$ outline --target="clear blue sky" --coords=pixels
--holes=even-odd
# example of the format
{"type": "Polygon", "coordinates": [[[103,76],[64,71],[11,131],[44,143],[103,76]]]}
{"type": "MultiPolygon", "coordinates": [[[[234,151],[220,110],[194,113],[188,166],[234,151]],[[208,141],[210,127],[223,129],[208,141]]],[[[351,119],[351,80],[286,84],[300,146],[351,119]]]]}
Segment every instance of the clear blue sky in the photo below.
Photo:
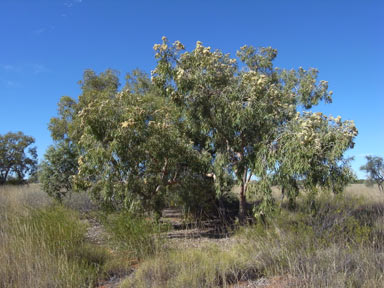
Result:
{"type": "Polygon", "coordinates": [[[35,137],[40,160],[51,141],[47,125],[51,117],[56,115],[57,102],[61,96],[66,95],[76,98],[80,93],[78,82],[87,67],[99,72],[109,68],[119,70],[123,79],[124,74],[138,67],[148,72],[156,65],[152,48],[154,43],[159,43],[164,34],[171,41],[179,40],[192,50],[197,39],[205,44],[232,54],[242,45],[271,46],[280,51],[275,65],[284,68],[315,67],[320,70],[320,80],[329,80],[330,90],[334,90],[334,103],[312,109],[355,121],[359,132],[354,149],[348,152],[348,156],[355,156],[353,167],[360,177],[364,175],[357,168],[365,162],[364,154],[384,156],[384,88],[384,1],[362,0],[311,1],[223,0],[187,1],[165,0],[159,1],[85,0],[0,0],[0,135],[10,131],[20,131],[35,137]]]}

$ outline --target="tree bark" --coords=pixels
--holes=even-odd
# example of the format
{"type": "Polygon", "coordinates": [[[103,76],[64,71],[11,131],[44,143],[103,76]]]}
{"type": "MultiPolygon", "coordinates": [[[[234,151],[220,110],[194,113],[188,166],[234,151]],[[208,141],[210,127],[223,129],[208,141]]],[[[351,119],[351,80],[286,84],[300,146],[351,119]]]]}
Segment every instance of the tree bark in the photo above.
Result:
{"type": "Polygon", "coordinates": [[[247,184],[250,178],[250,176],[248,179],[247,175],[248,169],[246,168],[244,172],[244,174],[241,180],[241,186],[239,204],[239,221],[241,224],[245,224],[246,216],[246,196],[247,184]]]}
{"type": "Polygon", "coordinates": [[[6,183],[8,174],[9,174],[9,169],[7,169],[3,175],[3,172],[0,178],[0,185],[2,185],[6,183]]]}
{"type": "Polygon", "coordinates": [[[245,191],[246,186],[243,180],[242,180],[240,193],[239,208],[239,221],[242,225],[243,224],[245,223],[246,213],[246,202],[245,191]]]}

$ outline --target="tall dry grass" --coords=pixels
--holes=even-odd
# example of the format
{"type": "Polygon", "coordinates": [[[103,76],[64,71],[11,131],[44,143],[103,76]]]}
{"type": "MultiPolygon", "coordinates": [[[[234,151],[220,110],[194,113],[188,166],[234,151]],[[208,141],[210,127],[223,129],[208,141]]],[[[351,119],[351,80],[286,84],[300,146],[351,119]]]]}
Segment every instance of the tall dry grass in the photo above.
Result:
{"type": "Polygon", "coordinates": [[[378,185],[368,186],[365,184],[351,184],[346,187],[345,191],[345,195],[364,199],[365,202],[376,203],[383,203],[384,201],[384,193],[381,192],[377,186],[378,185]]]}
{"type": "MultiPolygon", "coordinates": [[[[317,210],[315,214],[310,213],[306,207],[299,205],[295,211],[281,210],[267,226],[260,224],[240,228],[226,247],[217,242],[198,248],[191,248],[183,250],[173,250],[159,254],[142,263],[134,274],[123,283],[123,287],[234,287],[230,285],[244,281],[256,280],[261,277],[272,278],[277,275],[284,276],[288,287],[383,287],[384,279],[384,204],[373,188],[358,192],[359,187],[351,186],[345,196],[333,197],[322,195],[317,199],[317,210]]],[[[301,200],[302,205],[306,202],[301,200]]]]}
{"type": "Polygon", "coordinates": [[[106,215],[103,221],[116,249],[115,256],[108,255],[104,248],[85,242],[84,237],[87,228],[78,214],[96,209],[86,195],[78,195],[66,201],[65,206],[55,205],[37,185],[0,187],[0,287],[92,287],[105,275],[125,275],[131,269],[132,259],[137,258],[142,261],[134,274],[123,283],[122,287],[227,287],[242,281],[254,280],[262,277],[269,278],[279,275],[288,276],[290,287],[383,287],[384,279],[384,197],[376,188],[356,184],[347,188],[344,197],[335,197],[325,194],[317,199],[316,214],[309,213],[302,198],[294,212],[282,208],[273,220],[266,226],[259,224],[239,228],[226,245],[213,242],[197,248],[174,249],[168,244],[166,249],[152,235],[162,231],[161,227],[155,227],[151,221],[122,213],[106,215]]]}
{"type": "Polygon", "coordinates": [[[39,184],[31,184],[29,185],[6,185],[0,186],[0,211],[12,211],[12,210],[21,212],[24,207],[28,207],[39,208],[44,207],[52,203],[52,201],[47,195],[44,191],[42,191],[39,184]]]}
{"type": "Polygon", "coordinates": [[[28,186],[4,186],[0,188],[0,287],[29,287],[33,288],[54,287],[91,287],[96,283],[98,270],[104,259],[103,253],[96,254],[84,241],[84,236],[86,228],[74,211],[60,206],[54,205],[44,192],[40,190],[38,184],[28,186]]]}

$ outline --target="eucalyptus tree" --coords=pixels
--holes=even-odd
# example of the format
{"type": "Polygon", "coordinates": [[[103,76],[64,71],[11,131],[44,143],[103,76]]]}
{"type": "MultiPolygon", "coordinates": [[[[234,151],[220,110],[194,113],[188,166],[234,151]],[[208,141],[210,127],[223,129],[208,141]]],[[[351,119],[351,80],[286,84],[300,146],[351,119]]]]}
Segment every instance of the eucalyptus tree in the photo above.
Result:
{"type": "Polygon", "coordinates": [[[10,176],[14,176],[18,181],[23,182],[25,175],[35,173],[37,166],[37,156],[36,147],[31,146],[36,141],[33,137],[25,135],[24,133],[20,132],[12,133],[14,132],[9,132],[3,135],[0,135],[0,185],[5,184],[7,180],[10,176]]]}
{"type": "Polygon", "coordinates": [[[300,188],[309,191],[312,197],[319,187],[329,190],[336,194],[341,193],[346,185],[352,182],[355,176],[350,168],[349,163],[351,159],[345,159],[343,155],[346,149],[353,148],[354,143],[353,140],[358,133],[353,121],[341,121],[340,115],[336,118],[324,115],[320,112],[314,113],[307,112],[301,113],[297,112],[294,118],[290,120],[281,132],[278,139],[275,143],[279,148],[272,151],[272,156],[277,162],[272,176],[275,180],[282,185],[285,194],[289,200],[289,206],[293,207],[300,188]]]}
{"type": "Polygon", "coordinates": [[[89,190],[94,197],[102,203],[111,208],[141,209],[154,211],[159,215],[165,204],[166,195],[172,193],[182,194],[190,190],[198,191],[205,187],[209,190],[209,179],[205,176],[209,158],[198,152],[194,149],[190,139],[186,137],[184,123],[180,120],[182,116],[172,101],[160,96],[158,89],[154,86],[146,75],[138,71],[127,75],[127,84],[119,92],[116,85],[107,85],[101,90],[89,89],[87,81],[83,82],[87,88],[79,98],[79,104],[83,107],[77,114],[74,122],[77,130],[72,132],[76,135],[80,135],[77,142],[79,149],[78,172],[74,179],[77,189],[89,190]]]}
{"type": "Polygon", "coordinates": [[[73,142],[67,141],[60,141],[48,148],[44,156],[44,159],[40,165],[39,170],[39,180],[42,186],[42,189],[50,196],[61,202],[64,198],[64,197],[73,192],[73,178],[77,173],[78,168],[77,167],[78,156],[76,148],[74,146],[73,142]]]}
{"type": "Polygon", "coordinates": [[[191,52],[186,51],[184,45],[178,41],[170,44],[164,36],[161,44],[155,44],[157,64],[150,78],[137,70],[127,75],[127,84],[121,89],[117,72],[109,70],[98,75],[89,69],[81,82],[82,93],[76,101],[64,97],[59,104],[59,116],[51,120],[50,129],[54,138],[71,143],[77,154],[76,174],[71,176],[75,188],[91,191],[94,197],[109,207],[142,208],[160,213],[168,194],[179,194],[185,201],[206,202],[214,189],[220,199],[237,182],[241,186],[240,195],[239,218],[243,222],[246,211],[246,197],[250,181],[256,178],[258,191],[262,194],[263,201],[257,212],[263,217],[274,206],[270,186],[276,182],[283,186],[291,202],[295,200],[300,182],[308,190],[314,191],[320,186],[339,192],[351,176],[347,161],[343,157],[344,150],[352,147],[357,131],[353,123],[307,111],[322,101],[328,103],[332,101],[327,81],[317,81],[317,69],[284,70],[272,66],[278,52],[270,47],[257,49],[249,46],[241,47],[235,59],[219,50],[213,50],[199,42],[191,52]]]}
{"type": "Polygon", "coordinates": [[[162,92],[163,97],[181,109],[183,123],[187,130],[186,134],[193,143],[196,150],[211,157],[212,171],[208,174],[214,179],[219,179],[214,171],[228,171],[240,185],[240,209],[239,216],[242,221],[245,215],[247,190],[252,177],[256,178],[263,193],[263,201],[259,213],[263,216],[271,206],[273,201],[270,189],[273,171],[278,171],[280,180],[300,174],[300,177],[308,177],[313,185],[328,182],[313,180],[319,178],[329,178],[329,170],[336,169],[339,173],[347,172],[338,166],[344,151],[353,145],[353,137],[358,133],[351,122],[340,123],[340,129],[333,129],[326,120],[322,121],[325,129],[312,129],[311,132],[321,145],[330,146],[328,154],[314,146],[312,142],[307,143],[306,149],[295,150],[297,142],[287,141],[293,137],[297,140],[299,133],[306,129],[298,125],[310,116],[297,114],[297,111],[310,109],[321,101],[331,102],[332,92],[328,91],[328,83],[324,81],[317,81],[318,70],[314,69],[285,70],[273,67],[273,62],[278,52],[270,47],[257,49],[249,46],[242,46],[237,54],[240,62],[219,50],[214,51],[209,47],[205,47],[198,41],[194,50],[190,52],[186,51],[184,45],[178,41],[171,45],[164,36],[161,43],[154,46],[156,52],[157,66],[152,72],[152,81],[162,92]],[[342,144],[331,143],[330,136],[321,135],[328,128],[342,144]],[[323,170],[317,170],[311,165],[321,161],[323,170]],[[290,151],[291,155],[285,157],[284,151],[290,151]],[[214,169],[218,164],[221,169],[214,169]]]}
{"type": "Polygon", "coordinates": [[[375,183],[377,184],[380,191],[382,192],[384,191],[383,187],[384,179],[384,161],[382,157],[377,156],[373,156],[367,155],[369,156],[366,156],[367,163],[359,168],[359,169],[367,172],[369,184],[375,183]]]}
{"type": "Polygon", "coordinates": [[[79,82],[81,86],[82,93],[77,101],[69,96],[62,96],[58,104],[57,116],[51,118],[48,128],[50,130],[52,139],[54,140],[54,144],[49,147],[40,166],[39,179],[42,184],[42,188],[51,196],[60,201],[74,190],[74,185],[73,181],[75,176],[78,172],[78,158],[81,152],[78,143],[83,132],[78,119],[78,113],[91,102],[95,98],[100,97],[100,94],[106,94],[110,95],[117,91],[119,85],[118,76],[116,72],[112,70],[108,70],[97,76],[93,70],[86,70],[83,76],[83,80],[79,82]]]}
{"type": "Polygon", "coordinates": [[[51,136],[54,141],[53,145],[49,146],[39,167],[39,180],[42,185],[42,189],[50,196],[61,202],[65,196],[73,192],[73,178],[77,173],[77,159],[78,155],[77,142],[72,136],[72,132],[76,115],[78,108],[78,104],[75,100],[68,96],[62,96],[58,104],[58,116],[51,118],[48,128],[51,132],[51,136]]]}

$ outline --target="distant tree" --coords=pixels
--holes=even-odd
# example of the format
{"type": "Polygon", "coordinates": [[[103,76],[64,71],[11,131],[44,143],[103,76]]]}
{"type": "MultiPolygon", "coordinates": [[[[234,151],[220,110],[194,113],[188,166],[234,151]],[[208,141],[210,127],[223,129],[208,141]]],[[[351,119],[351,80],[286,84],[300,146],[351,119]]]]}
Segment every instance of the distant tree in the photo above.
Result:
{"type": "Polygon", "coordinates": [[[376,156],[366,156],[367,163],[359,168],[362,170],[366,172],[368,177],[368,183],[372,183],[370,184],[376,183],[378,186],[380,191],[383,192],[384,174],[384,162],[382,157],[376,156]]]}
{"type": "Polygon", "coordinates": [[[11,177],[15,179],[19,182],[24,182],[24,177],[28,174],[32,174],[36,171],[37,165],[37,156],[36,147],[30,147],[35,141],[33,137],[25,135],[21,132],[14,133],[10,132],[4,135],[0,135],[0,185],[5,184],[8,178],[11,177]]]}

